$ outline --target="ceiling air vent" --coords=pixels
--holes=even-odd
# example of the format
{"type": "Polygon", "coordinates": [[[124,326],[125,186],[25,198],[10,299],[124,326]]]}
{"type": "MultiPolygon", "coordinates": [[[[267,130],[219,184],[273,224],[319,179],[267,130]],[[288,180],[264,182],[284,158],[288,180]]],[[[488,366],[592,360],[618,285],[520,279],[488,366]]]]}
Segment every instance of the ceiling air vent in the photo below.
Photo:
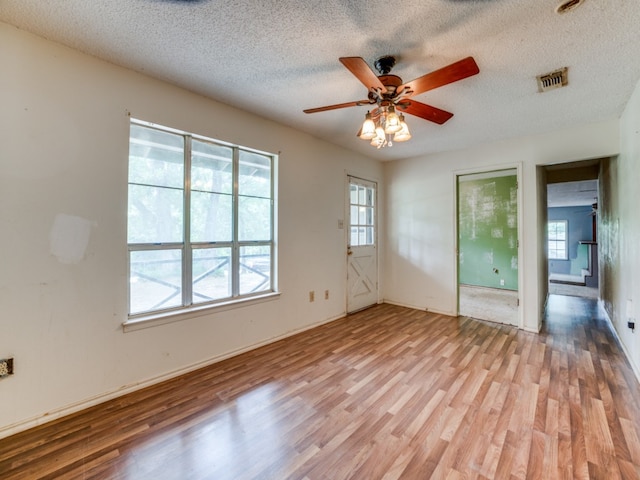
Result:
{"type": "Polygon", "coordinates": [[[545,74],[537,76],[538,90],[540,93],[559,88],[566,86],[568,83],[567,71],[567,67],[545,74]]]}

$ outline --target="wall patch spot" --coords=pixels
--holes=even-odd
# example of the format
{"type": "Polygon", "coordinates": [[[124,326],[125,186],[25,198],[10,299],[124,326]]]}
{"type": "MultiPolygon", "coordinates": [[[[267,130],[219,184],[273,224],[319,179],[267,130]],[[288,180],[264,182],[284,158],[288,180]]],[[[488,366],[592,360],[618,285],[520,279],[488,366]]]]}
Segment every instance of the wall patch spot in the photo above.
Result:
{"type": "Polygon", "coordinates": [[[55,218],[50,234],[50,253],[56,257],[60,263],[69,264],[77,264],[83,259],[90,237],[91,225],[90,221],[80,217],[64,214],[58,214],[55,218]]]}

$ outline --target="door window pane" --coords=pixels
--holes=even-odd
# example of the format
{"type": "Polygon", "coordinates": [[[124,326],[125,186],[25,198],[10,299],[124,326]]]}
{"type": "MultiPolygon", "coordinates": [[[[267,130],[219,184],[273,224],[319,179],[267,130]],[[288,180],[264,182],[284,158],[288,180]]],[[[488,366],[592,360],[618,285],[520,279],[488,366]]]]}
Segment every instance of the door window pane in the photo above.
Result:
{"type": "Polygon", "coordinates": [[[353,204],[358,204],[358,186],[353,184],[350,184],[350,203],[353,204]]]}
{"type": "Polygon", "coordinates": [[[349,189],[350,205],[350,246],[374,245],[375,241],[375,231],[374,227],[375,221],[375,187],[364,186],[357,183],[350,183],[349,189]]]}
{"type": "Polygon", "coordinates": [[[362,205],[366,205],[366,188],[362,186],[358,186],[358,204],[362,205]]]}

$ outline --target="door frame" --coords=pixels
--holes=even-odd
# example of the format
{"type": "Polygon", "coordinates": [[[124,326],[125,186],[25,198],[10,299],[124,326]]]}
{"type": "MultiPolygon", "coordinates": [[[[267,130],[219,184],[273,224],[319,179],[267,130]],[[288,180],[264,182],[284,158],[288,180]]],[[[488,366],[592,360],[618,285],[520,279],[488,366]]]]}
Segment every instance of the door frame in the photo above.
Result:
{"type": "Polygon", "coordinates": [[[344,232],[343,240],[344,270],[344,310],[348,315],[349,301],[348,266],[349,258],[348,254],[350,243],[350,178],[354,178],[375,184],[374,234],[376,265],[376,295],[375,304],[381,303],[380,290],[381,292],[380,265],[380,234],[381,216],[380,207],[381,203],[380,180],[372,176],[347,170],[345,170],[344,181],[344,198],[343,202],[344,212],[344,220],[339,220],[339,227],[343,228],[344,232]]]}
{"type": "Polygon", "coordinates": [[[453,190],[454,194],[452,203],[453,232],[453,243],[454,247],[453,258],[454,265],[453,270],[454,274],[453,287],[456,293],[455,298],[455,304],[452,309],[459,316],[460,294],[459,288],[458,255],[459,251],[458,238],[458,177],[466,175],[481,174],[485,174],[507,170],[516,170],[517,194],[517,230],[518,252],[518,310],[517,327],[524,330],[524,314],[525,310],[524,286],[523,257],[522,253],[523,249],[523,193],[522,170],[522,163],[518,162],[467,169],[454,170],[452,174],[453,190]]]}

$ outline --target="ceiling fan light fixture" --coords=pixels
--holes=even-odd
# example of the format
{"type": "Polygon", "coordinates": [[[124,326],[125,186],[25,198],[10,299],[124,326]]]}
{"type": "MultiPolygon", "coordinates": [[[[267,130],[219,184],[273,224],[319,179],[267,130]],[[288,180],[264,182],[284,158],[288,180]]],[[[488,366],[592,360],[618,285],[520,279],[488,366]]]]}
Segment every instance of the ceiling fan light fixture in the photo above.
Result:
{"type": "Polygon", "coordinates": [[[370,140],[370,144],[378,149],[392,146],[394,141],[402,142],[411,139],[412,136],[407,125],[403,114],[396,114],[393,106],[389,107],[382,107],[380,114],[376,116],[376,121],[369,111],[365,116],[365,120],[357,136],[364,140],[370,140]],[[387,129],[390,117],[395,124],[394,116],[397,120],[397,128],[392,133],[387,129]]]}
{"type": "MultiPolygon", "coordinates": [[[[370,144],[375,147],[379,149],[385,147],[389,143],[387,137],[382,126],[378,125],[375,130],[376,136],[371,140],[370,144]]],[[[391,146],[390,144],[387,146],[391,146]]]]}
{"type": "Polygon", "coordinates": [[[392,105],[388,107],[388,109],[384,126],[384,130],[386,134],[392,134],[400,131],[401,127],[399,118],[395,111],[395,107],[392,105]]]}
{"type": "Polygon", "coordinates": [[[365,119],[363,124],[361,130],[359,137],[364,140],[370,140],[376,137],[376,127],[375,123],[372,118],[370,112],[366,112],[365,119]]]}
{"type": "Polygon", "coordinates": [[[404,115],[400,113],[399,118],[401,129],[394,134],[393,140],[397,142],[403,142],[408,140],[412,137],[410,132],[408,126],[404,120],[404,115]]]}

